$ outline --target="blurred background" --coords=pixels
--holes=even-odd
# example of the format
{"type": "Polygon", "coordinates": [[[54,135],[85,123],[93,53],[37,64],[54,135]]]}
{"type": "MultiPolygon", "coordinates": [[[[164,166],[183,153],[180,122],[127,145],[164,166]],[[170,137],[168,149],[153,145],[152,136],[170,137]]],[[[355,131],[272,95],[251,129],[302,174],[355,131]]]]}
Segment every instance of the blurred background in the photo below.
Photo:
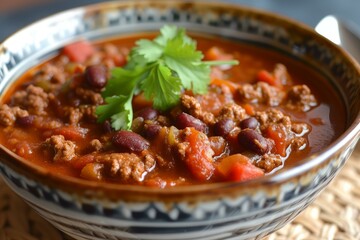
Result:
{"type": "MultiPolygon", "coordinates": [[[[360,0],[222,0],[225,2],[237,3],[243,5],[250,6],[278,13],[292,18],[313,27],[326,15],[332,14],[358,25],[360,29],[360,16],[359,12],[360,6],[360,0]]],[[[54,13],[74,7],[100,2],[99,0],[0,0],[0,42],[17,30],[27,25],[32,22],[54,13]]]]}

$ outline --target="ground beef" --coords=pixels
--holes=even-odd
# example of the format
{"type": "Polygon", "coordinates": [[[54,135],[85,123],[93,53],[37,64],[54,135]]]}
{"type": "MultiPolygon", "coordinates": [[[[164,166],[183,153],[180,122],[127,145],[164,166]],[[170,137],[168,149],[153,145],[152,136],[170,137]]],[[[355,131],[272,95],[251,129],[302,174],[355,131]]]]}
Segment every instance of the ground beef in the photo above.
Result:
{"type": "Polygon", "coordinates": [[[159,115],[156,120],[159,124],[159,125],[164,126],[171,126],[171,120],[167,117],[163,115],[159,115]]]}
{"type": "Polygon", "coordinates": [[[66,75],[63,70],[63,69],[64,68],[57,66],[61,64],[56,65],[52,64],[45,64],[36,74],[34,77],[34,82],[38,85],[46,85],[47,87],[51,87],[48,83],[60,84],[64,83],[66,80],[66,75]]]}
{"type": "Polygon", "coordinates": [[[281,91],[277,88],[271,86],[267,83],[263,82],[258,82],[254,84],[246,84],[240,85],[238,90],[240,98],[241,101],[249,103],[261,103],[265,104],[269,106],[278,106],[281,102],[283,100],[284,96],[283,92],[281,91]]]}
{"type": "Polygon", "coordinates": [[[269,124],[283,124],[286,128],[286,129],[290,130],[292,125],[291,121],[289,116],[283,114],[280,110],[274,109],[270,109],[266,111],[259,111],[255,113],[255,118],[259,121],[260,125],[260,129],[263,130],[269,126],[269,124]]]}
{"type": "Polygon", "coordinates": [[[36,116],[34,120],[34,127],[35,127],[42,130],[48,130],[52,129],[59,128],[64,125],[63,124],[63,123],[58,120],[50,120],[41,116],[36,116]]]}
{"type": "Polygon", "coordinates": [[[298,136],[302,136],[310,131],[310,126],[308,124],[304,123],[292,123],[291,128],[292,131],[298,136]]]}
{"type": "Polygon", "coordinates": [[[293,139],[292,138],[291,145],[293,151],[300,151],[304,149],[307,145],[308,143],[306,138],[301,137],[297,137],[293,139]]]}
{"type": "Polygon", "coordinates": [[[196,118],[200,119],[202,121],[207,124],[214,124],[216,121],[215,117],[212,113],[205,111],[203,111],[200,104],[196,98],[185,94],[181,96],[181,105],[184,111],[190,114],[196,118]]]}
{"type": "Polygon", "coordinates": [[[163,167],[167,167],[169,166],[166,161],[166,160],[161,157],[162,156],[156,155],[155,155],[145,150],[145,151],[142,152],[141,156],[144,160],[146,165],[146,163],[149,165],[145,167],[150,170],[147,171],[150,171],[155,165],[158,166],[163,167]]]}
{"type": "Polygon", "coordinates": [[[19,105],[28,110],[30,114],[41,115],[46,115],[46,111],[44,110],[48,107],[49,99],[49,94],[48,94],[40,87],[35,86],[33,85],[29,85],[25,90],[16,92],[13,97],[14,105],[19,105]]]}
{"type": "Polygon", "coordinates": [[[73,125],[74,125],[78,124],[81,120],[83,116],[83,115],[79,108],[70,108],[69,113],[69,123],[73,125]]]}
{"type": "MultiPolygon", "coordinates": [[[[180,129],[175,140],[175,143],[173,144],[173,148],[179,157],[183,160],[187,157],[188,150],[190,146],[189,142],[185,141],[187,135],[188,137],[191,133],[191,131],[189,127],[186,128],[182,130],[181,131],[180,129]]],[[[207,150],[204,154],[204,158],[208,159],[212,159],[215,153],[211,148],[211,144],[209,140],[207,135],[201,132],[199,132],[199,137],[204,145],[208,146],[207,150]]]]}
{"type": "Polygon", "coordinates": [[[16,107],[10,107],[6,104],[2,104],[4,105],[0,105],[0,124],[4,126],[12,126],[15,122],[17,117],[24,117],[29,115],[29,113],[25,110],[20,109],[22,108],[16,107]]]}
{"type": "Polygon", "coordinates": [[[218,117],[218,119],[230,119],[234,121],[236,123],[238,123],[245,118],[248,117],[245,110],[239,105],[238,105],[234,103],[228,103],[222,108],[220,113],[218,117]]]}
{"type": "Polygon", "coordinates": [[[96,106],[92,105],[81,105],[78,107],[70,107],[66,106],[62,107],[62,113],[64,117],[68,119],[68,123],[72,124],[70,125],[75,125],[77,124],[86,118],[87,119],[91,121],[94,121],[97,117],[95,112],[96,110],[96,106]]]}
{"type": "Polygon", "coordinates": [[[262,112],[256,112],[255,116],[258,120],[260,124],[261,131],[263,131],[269,126],[273,124],[279,125],[279,129],[283,129],[285,134],[286,134],[287,144],[290,145],[293,151],[299,151],[305,148],[303,147],[307,145],[307,139],[302,137],[303,136],[310,131],[310,126],[305,123],[292,123],[289,116],[285,115],[279,110],[274,109],[270,109],[262,112]]]}
{"type": "Polygon", "coordinates": [[[75,89],[76,96],[77,95],[85,103],[91,103],[89,104],[99,105],[103,103],[103,99],[100,93],[98,92],[96,92],[90,89],[87,89],[79,87],[75,89]]]}
{"type": "Polygon", "coordinates": [[[101,144],[100,140],[96,139],[94,139],[90,141],[90,145],[93,149],[95,151],[100,151],[103,147],[102,142],[101,144]]]}
{"type": "Polygon", "coordinates": [[[76,145],[72,141],[66,140],[65,140],[64,136],[60,135],[54,135],[49,138],[45,140],[44,145],[47,148],[53,150],[54,154],[53,162],[57,162],[64,161],[69,161],[73,159],[76,155],[75,152],[76,145]]]}
{"type": "Polygon", "coordinates": [[[221,86],[214,85],[210,85],[208,91],[208,93],[201,95],[196,95],[194,96],[200,104],[203,110],[206,109],[206,111],[210,112],[216,116],[217,115],[218,115],[222,107],[226,104],[232,102],[234,102],[233,96],[229,88],[229,87],[223,85],[221,86]]]}
{"type": "Polygon", "coordinates": [[[283,164],[281,156],[276,154],[265,154],[258,160],[254,162],[254,165],[262,169],[267,173],[272,171],[274,168],[278,167],[283,164]]]}
{"type": "Polygon", "coordinates": [[[97,51],[93,54],[91,56],[87,61],[86,64],[89,65],[94,65],[101,64],[105,66],[109,69],[115,67],[120,63],[125,63],[125,59],[129,52],[129,49],[125,48],[119,48],[116,46],[112,44],[105,44],[102,48],[98,49],[100,51],[97,51]]]}
{"type": "Polygon", "coordinates": [[[80,111],[86,119],[93,120],[97,119],[96,111],[96,107],[98,106],[90,105],[83,105],[79,106],[80,111]]]}
{"type": "Polygon", "coordinates": [[[313,107],[317,105],[317,103],[316,98],[312,95],[310,90],[308,86],[304,85],[298,85],[291,87],[291,88],[287,93],[286,101],[286,106],[291,109],[292,109],[305,112],[309,110],[313,107]]]}
{"type": "Polygon", "coordinates": [[[290,77],[285,66],[286,65],[281,64],[277,63],[279,64],[276,64],[274,69],[273,71],[273,75],[276,80],[283,85],[285,85],[289,84],[290,80],[290,77]]]}
{"type": "Polygon", "coordinates": [[[175,155],[181,159],[184,159],[186,155],[186,150],[190,147],[189,142],[184,141],[184,140],[186,137],[186,135],[188,135],[191,133],[188,128],[182,129],[184,130],[179,130],[175,128],[172,128],[172,130],[176,129],[176,133],[173,133],[173,141],[171,144],[172,148],[174,151],[175,155]]]}
{"type": "Polygon", "coordinates": [[[173,146],[175,146],[174,148],[181,158],[182,159],[184,159],[186,156],[186,152],[190,145],[188,142],[178,142],[178,143],[173,146]]]}
{"type": "Polygon", "coordinates": [[[129,180],[131,179],[140,182],[144,179],[145,175],[153,169],[156,163],[155,159],[151,157],[146,157],[142,159],[135,154],[131,153],[112,153],[108,154],[102,155],[94,158],[96,162],[104,164],[105,170],[107,172],[113,177],[117,177],[118,176],[125,180],[129,180]]]}

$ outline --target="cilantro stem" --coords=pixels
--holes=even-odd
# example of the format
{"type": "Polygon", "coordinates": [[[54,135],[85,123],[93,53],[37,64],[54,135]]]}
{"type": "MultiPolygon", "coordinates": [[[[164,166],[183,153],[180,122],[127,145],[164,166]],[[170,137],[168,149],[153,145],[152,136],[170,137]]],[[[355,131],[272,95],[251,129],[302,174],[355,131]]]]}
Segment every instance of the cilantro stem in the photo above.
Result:
{"type": "Polygon", "coordinates": [[[209,66],[222,65],[235,65],[239,64],[239,61],[237,60],[228,60],[224,61],[220,60],[218,61],[202,61],[201,63],[209,66]]]}

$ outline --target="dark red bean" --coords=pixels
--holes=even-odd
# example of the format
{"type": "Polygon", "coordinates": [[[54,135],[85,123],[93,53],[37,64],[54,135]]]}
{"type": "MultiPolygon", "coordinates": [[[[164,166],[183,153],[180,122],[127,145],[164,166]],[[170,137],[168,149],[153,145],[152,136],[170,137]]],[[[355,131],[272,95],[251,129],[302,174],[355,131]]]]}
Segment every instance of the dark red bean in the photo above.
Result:
{"type": "Polygon", "coordinates": [[[250,117],[245,119],[240,122],[240,128],[243,129],[249,128],[250,129],[256,129],[259,125],[259,123],[256,118],[252,117],[250,117]]]}
{"type": "Polygon", "coordinates": [[[127,151],[140,152],[148,148],[149,146],[150,145],[148,141],[138,134],[130,131],[121,130],[121,131],[116,132],[112,140],[113,144],[118,147],[121,151],[127,151]]]}
{"type": "Polygon", "coordinates": [[[138,117],[142,117],[145,120],[155,120],[158,116],[159,112],[156,110],[150,107],[146,107],[136,112],[135,111],[134,118],[138,117]]]}
{"type": "Polygon", "coordinates": [[[98,88],[102,88],[106,85],[107,81],[107,76],[106,69],[104,66],[100,65],[92,65],[94,66],[90,66],[85,69],[85,77],[88,84],[93,87],[98,88]]]}
{"type": "Polygon", "coordinates": [[[21,117],[17,117],[16,120],[16,124],[17,124],[22,127],[31,127],[35,119],[35,116],[33,115],[29,115],[27,116],[21,117]]]}
{"type": "Polygon", "coordinates": [[[269,150],[268,141],[258,132],[252,129],[247,128],[239,132],[238,137],[238,141],[240,145],[249,150],[262,155],[268,152],[269,150]]]}
{"type": "Polygon", "coordinates": [[[148,139],[152,139],[157,136],[159,132],[162,127],[160,125],[156,124],[145,124],[144,127],[143,132],[143,136],[148,139]]]}
{"type": "Polygon", "coordinates": [[[103,122],[102,126],[103,130],[105,133],[109,133],[113,131],[113,129],[111,125],[110,121],[107,120],[103,122]]]}
{"type": "Polygon", "coordinates": [[[234,128],[235,127],[235,123],[232,119],[226,118],[219,120],[214,126],[214,131],[215,135],[223,136],[224,137],[228,135],[234,128]]]}
{"type": "Polygon", "coordinates": [[[177,117],[176,121],[176,125],[179,129],[183,129],[187,127],[192,127],[199,131],[206,133],[208,132],[208,128],[206,124],[200,120],[186,113],[182,112],[177,117]]]}

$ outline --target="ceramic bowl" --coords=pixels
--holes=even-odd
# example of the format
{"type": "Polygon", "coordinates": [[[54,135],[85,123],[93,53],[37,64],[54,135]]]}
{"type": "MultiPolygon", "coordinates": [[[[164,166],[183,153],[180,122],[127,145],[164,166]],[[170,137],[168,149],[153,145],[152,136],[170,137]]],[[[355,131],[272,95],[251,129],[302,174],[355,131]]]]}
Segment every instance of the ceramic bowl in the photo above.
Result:
{"type": "Polygon", "coordinates": [[[57,228],[75,239],[89,239],[93,240],[106,239],[158,239],[259,239],[280,228],[293,219],[316,198],[342,168],[352,151],[359,137],[360,127],[360,69],[356,62],[341,49],[317,34],[309,27],[277,15],[239,6],[193,1],[121,1],[105,3],[73,9],[47,18],[31,25],[11,36],[0,45],[0,91],[4,92],[7,86],[28,69],[57,51],[61,47],[80,38],[97,40],[133,32],[156,31],[167,22],[185,27],[190,31],[221,36],[274,48],[303,62],[325,75],[331,84],[342,97],[346,105],[347,118],[346,129],[338,139],[321,152],[301,161],[296,165],[270,176],[244,183],[223,183],[167,189],[152,189],[136,186],[122,186],[92,182],[62,176],[33,165],[2,147],[0,153],[0,172],[6,183],[34,209],[57,228]]]}

